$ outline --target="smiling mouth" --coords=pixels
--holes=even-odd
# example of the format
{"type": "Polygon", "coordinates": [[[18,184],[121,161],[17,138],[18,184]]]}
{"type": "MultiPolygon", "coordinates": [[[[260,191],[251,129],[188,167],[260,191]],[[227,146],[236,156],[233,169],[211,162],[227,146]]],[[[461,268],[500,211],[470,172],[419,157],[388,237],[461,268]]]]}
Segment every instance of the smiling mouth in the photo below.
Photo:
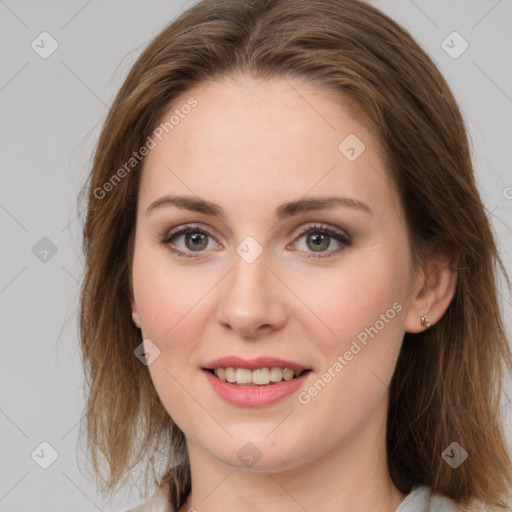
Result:
{"type": "Polygon", "coordinates": [[[292,380],[311,370],[305,370],[295,371],[289,368],[274,367],[268,368],[261,368],[253,370],[245,368],[240,368],[229,367],[225,368],[218,368],[206,370],[220,380],[237,386],[252,387],[258,387],[272,385],[292,380]]]}

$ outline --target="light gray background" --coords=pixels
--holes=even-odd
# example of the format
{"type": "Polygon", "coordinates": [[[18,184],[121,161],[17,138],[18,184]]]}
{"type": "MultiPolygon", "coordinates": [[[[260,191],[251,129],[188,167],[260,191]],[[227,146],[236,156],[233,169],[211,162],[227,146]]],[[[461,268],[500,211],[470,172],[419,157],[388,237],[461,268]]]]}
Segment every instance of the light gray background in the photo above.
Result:
{"type": "MultiPolygon", "coordinates": [[[[128,489],[111,504],[103,502],[92,483],[82,472],[77,442],[84,401],[76,324],[77,298],[83,260],[80,248],[80,220],[76,206],[76,195],[86,177],[99,131],[113,97],[140,51],[184,6],[183,2],[166,0],[136,1],[55,1],[0,0],[0,133],[1,149],[0,223],[2,230],[2,261],[0,273],[0,303],[2,334],[0,417],[1,438],[0,511],[120,511],[145,499],[134,489],[128,489]],[[60,46],[51,56],[44,60],[30,46],[43,30],[49,32],[60,46]],[[58,251],[41,262],[32,249],[43,236],[49,238],[58,251]],[[51,451],[39,445],[46,440],[59,454],[49,469],[43,469],[30,457],[35,448],[41,462],[51,451]]],[[[372,2],[409,29],[437,63],[451,85],[462,108],[470,130],[478,182],[492,220],[508,272],[512,274],[512,182],[510,147],[512,128],[512,0],[427,1],[423,0],[381,0],[372,2]],[[455,60],[440,45],[455,30],[470,44],[467,50],[455,60]]],[[[511,333],[511,299],[504,296],[507,327],[511,333]]],[[[504,399],[511,437],[512,403],[504,399]]],[[[454,52],[460,49],[461,40],[446,40],[454,52]]]]}

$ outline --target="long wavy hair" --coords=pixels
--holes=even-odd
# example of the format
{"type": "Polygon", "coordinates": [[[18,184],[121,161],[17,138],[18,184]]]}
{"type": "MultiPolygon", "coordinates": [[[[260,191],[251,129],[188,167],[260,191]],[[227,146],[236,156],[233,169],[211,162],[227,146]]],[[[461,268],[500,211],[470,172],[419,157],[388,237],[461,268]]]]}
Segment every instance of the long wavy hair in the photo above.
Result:
{"type": "Polygon", "coordinates": [[[413,262],[421,264],[427,247],[435,246],[457,253],[458,275],[455,295],[445,314],[434,327],[419,334],[406,333],[391,384],[387,429],[388,470],[397,488],[406,494],[417,484],[429,484],[434,492],[455,500],[463,510],[478,501],[491,507],[506,508],[512,486],[512,466],[500,412],[500,399],[505,372],[512,370],[512,353],[506,337],[499,299],[498,279],[501,273],[510,287],[475,180],[465,125],[455,98],[434,63],[404,29],[373,6],[358,0],[206,0],[197,2],[162,31],[137,59],[113,102],[99,138],[90,175],[80,194],[87,210],[83,233],[85,267],[81,298],[80,325],[81,348],[87,387],[86,435],[88,451],[103,494],[111,493],[130,478],[136,466],[145,462],[143,485],[169,482],[171,503],[177,508],[185,501],[191,485],[185,438],[159,400],[148,371],[133,354],[141,342],[140,331],[132,324],[129,298],[138,189],[144,160],[125,164],[142,147],[178,95],[203,82],[243,72],[261,80],[277,77],[306,80],[326,90],[334,91],[360,111],[380,140],[390,177],[399,192],[407,223],[413,262]],[[440,455],[455,440],[470,454],[467,460],[455,470],[440,455]]]}

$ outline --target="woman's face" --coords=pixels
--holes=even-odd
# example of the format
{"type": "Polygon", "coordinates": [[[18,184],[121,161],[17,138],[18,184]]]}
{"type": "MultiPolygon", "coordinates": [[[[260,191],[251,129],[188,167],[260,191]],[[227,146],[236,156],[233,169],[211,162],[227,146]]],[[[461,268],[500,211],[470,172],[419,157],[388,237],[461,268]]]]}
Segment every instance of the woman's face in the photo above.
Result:
{"type": "Polygon", "coordinates": [[[162,121],[177,117],[153,138],[155,145],[145,161],[139,193],[133,272],[132,310],[138,314],[150,360],[149,371],[163,405],[194,448],[230,465],[269,471],[292,469],[339,450],[353,451],[354,457],[375,451],[375,445],[384,446],[389,383],[395,367],[416,287],[404,220],[374,134],[330,93],[303,82],[278,79],[265,82],[243,76],[191,89],[177,99],[162,121]],[[188,226],[189,233],[176,232],[188,226]]]}

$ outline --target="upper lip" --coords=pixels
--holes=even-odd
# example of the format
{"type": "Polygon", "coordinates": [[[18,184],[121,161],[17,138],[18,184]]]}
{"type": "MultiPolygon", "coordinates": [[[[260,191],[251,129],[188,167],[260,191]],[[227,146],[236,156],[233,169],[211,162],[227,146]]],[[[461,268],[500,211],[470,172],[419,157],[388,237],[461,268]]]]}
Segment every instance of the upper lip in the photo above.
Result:
{"type": "Polygon", "coordinates": [[[207,363],[203,368],[205,369],[212,370],[218,368],[227,368],[231,367],[236,368],[242,368],[254,370],[264,368],[270,368],[274,367],[287,368],[291,369],[297,372],[308,369],[308,368],[296,362],[295,362],[273,357],[262,356],[251,359],[247,359],[236,356],[229,356],[218,358],[207,363]]]}

